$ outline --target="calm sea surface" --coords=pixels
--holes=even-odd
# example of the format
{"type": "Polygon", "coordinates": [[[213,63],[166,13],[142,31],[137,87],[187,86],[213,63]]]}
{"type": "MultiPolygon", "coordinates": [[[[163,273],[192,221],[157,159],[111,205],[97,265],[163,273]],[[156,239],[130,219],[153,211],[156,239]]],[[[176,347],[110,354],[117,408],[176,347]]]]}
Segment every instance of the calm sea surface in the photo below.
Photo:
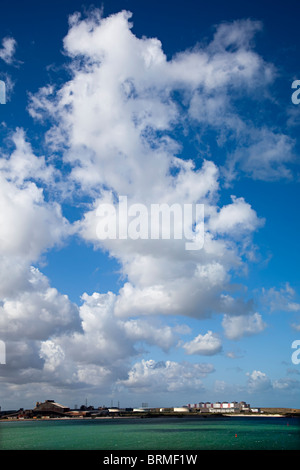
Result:
{"type": "Polygon", "coordinates": [[[0,449],[19,450],[113,450],[233,450],[300,450],[300,418],[257,417],[249,418],[240,417],[222,418],[162,418],[128,419],[121,418],[86,420],[63,420],[0,422],[0,449]]]}

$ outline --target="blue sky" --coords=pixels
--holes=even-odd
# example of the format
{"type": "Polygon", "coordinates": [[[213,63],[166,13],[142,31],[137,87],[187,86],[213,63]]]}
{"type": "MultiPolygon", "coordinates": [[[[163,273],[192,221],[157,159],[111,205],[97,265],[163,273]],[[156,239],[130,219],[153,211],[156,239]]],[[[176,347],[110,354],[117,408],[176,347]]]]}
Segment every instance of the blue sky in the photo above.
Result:
{"type": "Polygon", "coordinates": [[[0,20],[0,79],[6,83],[6,104],[0,106],[0,285],[0,338],[6,344],[6,363],[0,365],[2,408],[32,407],[36,400],[54,399],[69,406],[88,402],[96,406],[120,401],[121,406],[138,406],[145,401],[151,406],[172,406],[205,401],[244,400],[255,406],[299,407],[300,368],[292,362],[292,342],[300,338],[299,231],[299,107],[291,102],[293,80],[300,79],[298,18],[299,8],[294,0],[269,6],[269,2],[180,2],[160,2],[114,1],[87,3],[77,1],[27,2],[2,0],[0,20]],[[97,235],[98,207],[125,195],[130,203],[148,204],[155,203],[205,204],[204,245],[200,251],[185,251],[180,240],[101,240],[97,235]]]}

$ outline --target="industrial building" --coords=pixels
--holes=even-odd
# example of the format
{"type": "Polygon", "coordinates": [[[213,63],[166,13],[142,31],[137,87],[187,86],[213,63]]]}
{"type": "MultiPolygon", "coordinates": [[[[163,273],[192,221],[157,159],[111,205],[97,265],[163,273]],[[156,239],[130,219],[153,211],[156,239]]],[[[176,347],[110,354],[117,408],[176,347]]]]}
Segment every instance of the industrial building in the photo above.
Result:
{"type": "Polygon", "coordinates": [[[176,407],[173,409],[175,413],[176,412],[188,412],[190,411],[188,407],[189,406],[184,406],[182,407],[176,407]]]}
{"type": "Polygon", "coordinates": [[[239,402],[234,401],[232,402],[201,402],[193,405],[189,404],[187,406],[189,410],[196,410],[200,412],[223,413],[237,413],[242,412],[251,411],[250,405],[243,401],[239,402]]]}
{"type": "Polygon", "coordinates": [[[56,417],[62,416],[66,413],[70,411],[70,408],[64,406],[58,403],[57,403],[53,400],[46,400],[46,401],[42,403],[38,402],[37,401],[36,406],[33,410],[34,415],[36,416],[40,415],[41,416],[47,416],[51,417],[58,416],[56,417]]]}

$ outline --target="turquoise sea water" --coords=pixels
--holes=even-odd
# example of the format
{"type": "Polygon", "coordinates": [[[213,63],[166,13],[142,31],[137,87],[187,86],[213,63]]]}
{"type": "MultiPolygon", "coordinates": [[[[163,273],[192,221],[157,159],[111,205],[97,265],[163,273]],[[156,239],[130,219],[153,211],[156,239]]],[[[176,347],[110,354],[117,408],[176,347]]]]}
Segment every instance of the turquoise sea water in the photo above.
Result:
{"type": "Polygon", "coordinates": [[[85,420],[15,421],[0,423],[0,450],[137,450],[284,450],[300,450],[300,418],[270,418],[264,417],[246,418],[242,417],[220,418],[163,418],[127,419],[122,418],[85,420]]]}

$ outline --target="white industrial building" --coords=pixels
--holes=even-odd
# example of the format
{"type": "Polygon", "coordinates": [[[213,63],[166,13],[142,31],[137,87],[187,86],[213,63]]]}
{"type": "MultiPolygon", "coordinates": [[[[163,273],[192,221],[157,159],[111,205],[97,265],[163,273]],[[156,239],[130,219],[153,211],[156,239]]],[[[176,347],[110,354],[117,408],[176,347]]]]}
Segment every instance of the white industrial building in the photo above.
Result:
{"type": "Polygon", "coordinates": [[[243,401],[239,402],[234,401],[232,402],[202,402],[195,404],[189,404],[187,405],[189,409],[195,409],[201,412],[224,413],[228,413],[246,411],[250,411],[250,405],[243,401]]]}
{"type": "Polygon", "coordinates": [[[189,412],[190,410],[188,406],[183,406],[181,407],[174,407],[173,410],[175,412],[189,412]]]}

